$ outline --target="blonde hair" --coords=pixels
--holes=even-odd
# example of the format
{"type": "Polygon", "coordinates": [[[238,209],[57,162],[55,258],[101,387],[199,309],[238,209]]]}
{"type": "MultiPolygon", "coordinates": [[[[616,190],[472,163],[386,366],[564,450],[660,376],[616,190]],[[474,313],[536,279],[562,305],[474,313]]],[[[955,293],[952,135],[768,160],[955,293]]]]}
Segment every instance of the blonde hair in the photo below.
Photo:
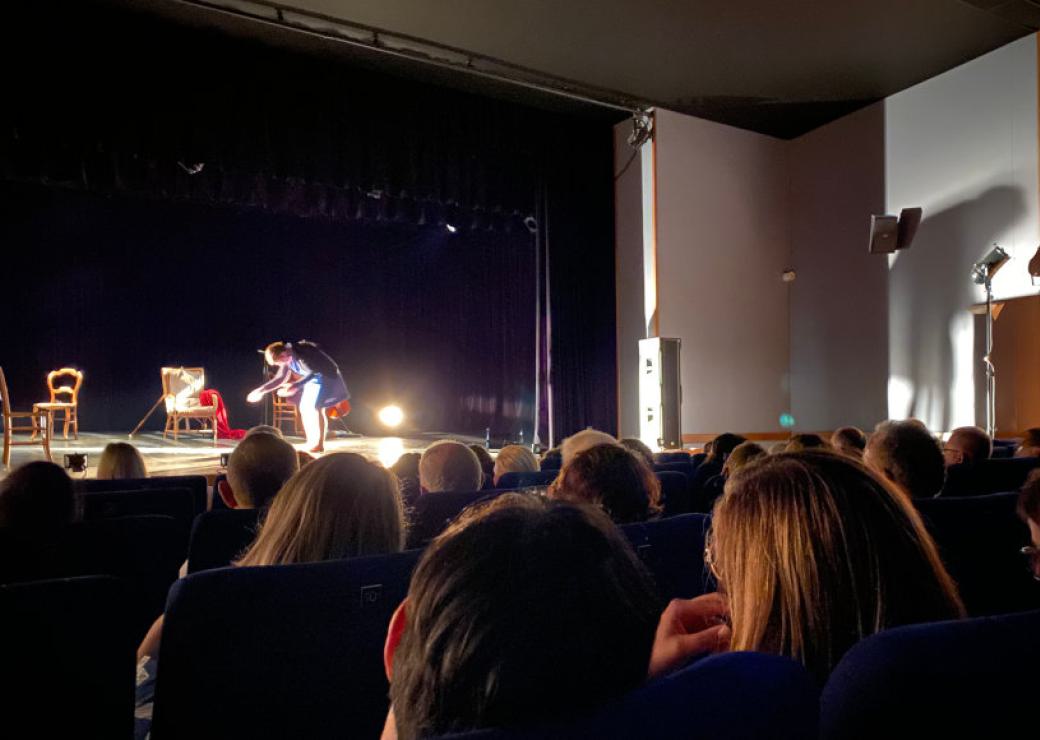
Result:
{"type": "Polygon", "coordinates": [[[131,444],[124,442],[114,442],[106,445],[99,460],[96,477],[102,480],[129,479],[140,479],[148,476],[144,459],[140,452],[131,444]]]}
{"type": "Polygon", "coordinates": [[[405,538],[404,514],[397,479],[390,471],[354,453],[337,453],[327,455],[303,468],[289,480],[274,499],[256,539],[236,565],[251,566],[313,562],[359,556],[398,552],[403,549],[405,538]]]}
{"type": "Polygon", "coordinates": [[[539,470],[539,464],[537,459],[530,449],[520,445],[509,445],[502,448],[495,459],[493,479],[496,483],[503,474],[510,472],[535,472],[539,470]]]}
{"type": "Polygon", "coordinates": [[[771,455],[739,471],[731,478],[715,507],[708,557],[728,598],[732,627],[731,650],[758,651],[789,656],[804,663],[818,678],[825,678],[845,651],[863,637],[892,626],[961,617],[965,613],[955,585],[941,561],[935,544],[907,499],[872,476],[866,468],[851,459],[833,454],[806,452],[771,455]]]}
{"type": "Polygon", "coordinates": [[[737,471],[758,458],[766,456],[766,450],[755,442],[747,441],[736,446],[723,464],[723,474],[728,476],[733,474],[737,471]]]}

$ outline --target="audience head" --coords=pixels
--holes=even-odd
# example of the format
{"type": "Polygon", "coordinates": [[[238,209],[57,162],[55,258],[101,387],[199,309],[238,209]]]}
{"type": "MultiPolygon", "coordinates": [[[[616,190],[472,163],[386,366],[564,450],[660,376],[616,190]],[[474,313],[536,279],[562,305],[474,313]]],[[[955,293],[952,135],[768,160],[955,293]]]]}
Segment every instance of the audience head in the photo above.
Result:
{"type": "Polygon", "coordinates": [[[555,503],[536,496],[506,494],[465,514],[426,549],[413,575],[408,595],[391,622],[385,653],[393,712],[398,738],[409,739],[486,728],[538,724],[587,711],[640,685],[645,679],[660,610],[651,581],[638,557],[606,516],[594,508],[555,503]]]}
{"type": "Polygon", "coordinates": [[[710,449],[707,453],[706,462],[712,461],[720,464],[724,462],[731,452],[739,445],[746,441],[744,437],[731,433],[723,433],[715,438],[709,443],[710,449]]]}
{"type": "Polygon", "coordinates": [[[282,438],[266,433],[249,434],[241,440],[229,456],[226,486],[217,489],[229,508],[258,509],[266,508],[285,483],[299,470],[299,460],[296,449],[282,438]]]}
{"type": "Polygon", "coordinates": [[[945,483],[945,465],[941,449],[935,438],[922,423],[916,420],[880,422],[869,439],[864,454],[865,464],[911,498],[925,498],[937,496],[945,483]]]}
{"type": "Polygon", "coordinates": [[[270,425],[262,424],[251,427],[247,432],[245,436],[248,437],[255,434],[268,434],[273,435],[279,438],[285,438],[280,428],[270,425]]]}
{"type": "Polygon", "coordinates": [[[992,454],[992,440],[988,434],[979,427],[970,426],[956,428],[951,434],[943,449],[944,458],[947,465],[962,463],[970,465],[990,458],[992,454]]]}
{"type": "Polygon", "coordinates": [[[334,453],[326,455],[303,468],[290,479],[274,499],[256,539],[237,564],[247,566],[301,563],[398,552],[403,549],[405,530],[403,508],[396,478],[389,470],[354,453],[334,453]]]}
{"type": "Polygon", "coordinates": [[[843,456],[817,452],[772,455],[743,469],[727,482],[724,494],[715,505],[708,557],[728,598],[732,627],[731,649],[775,653],[801,660],[820,680],[826,677],[845,651],[861,638],[892,626],[955,618],[964,614],[956,587],[941,562],[935,545],[908,499],[882,484],[861,465],[843,456]]]}
{"type": "Polygon", "coordinates": [[[1015,457],[1040,457],[1040,428],[1032,428],[1027,430],[1023,440],[1015,452],[1015,457]]]}
{"type": "Polygon", "coordinates": [[[813,433],[801,433],[793,435],[788,441],[785,452],[802,452],[815,449],[829,449],[830,445],[820,435],[813,433]]]}
{"type": "Polygon", "coordinates": [[[500,450],[494,463],[493,481],[496,486],[504,474],[512,472],[538,472],[539,464],[537,459],[529,448],[519,445],[508,445],[500,450]]]}
{"type": "Polygon", "coordinates": [[[562,465],[562,455],[560,446],[556,446],[543,453],[541,460],[541,469],[559,469],[562,465]]]}
{"type": "Polygon", "coordinates": [[[726,460],[723,466],[723,475],[728,477],[749,463],[761,457],[766,456],[766,451],[759,445],[751,441],[747,441],[735,447],[726,460]]]}
{"type": "Polygon", "coordinates": [[[478,458],[467,446],[459,442],[448,440],[441,440],[430,445],[421,455],[419,466],[419,477],[422,490],[427,493],[446,492],[468,492],[481,490],[484,475],[478,458]]]}
{"type": "Polygon", "coordinates": [[[838,428],[832,435],[830,441],[831,446],[839,452],[859,460],[862,460],[867,440],[865,433],[857,427],[849,426],[838,428]]]}
{"type": "Polygon", "coordinates": [[[564,466],[579,453],[598,445],[618,444],[617,439],[604,432],[589,428],[572,435],[564,440],[561,446],[562,466],[564,466]]]}
{"type": "Polygon", "coordinates": [[[78,514],[77,500],[72,481],[61,467],[51,462],[33,461],[16,468],[0,482],[0,527],[10,528],[22,534],[39,535],[58,529],[74,521],[78,514]]]}
{"type": "Polygon", "coordinates": [[[131,444],[124,442],[114,442],[106,445],[99,460],[96,477],[101,480],[130,479],[139,479],[148,477],[144,459],[140,452],[131,444]]]}
{"type": "Polygon", "coordinates": [[[1030,534],[1030,549],[1023,552],[1029,556],[1029,563],[1035,579],[1040,580],[1040,470],[1034,470],[1027,479],[1018,496],[1017,509],[1019,515],[1029,528],[1030,534]]]}
{"type": "Polygon", "coordinates": [[[646,462],[648,466],[652,469],[656,462],[653,451],[641,440],[637,438],[624,438],[619,440],[619,444],[640,457],[646,462]]]}
{"type": "Polygon", "coordinates": [[[576,503],[593,504],[602,508],[617,523],[645,521],[650,515],[659,512],[660,486],[658,478],[640,457],[617,444],[607,444],[594,447],[579,453],[563,467],[549,489],[549,498],[576,503]]]}
{"type": "Polygon", "coordinates": [[[419,465],[421,457],[421,453],[415,452],[407,452],[402,454],[390,469],[399,479],[403,480],[409,478],[418,480],[419,476],[419,465]]]}
{"type": "Polygon", "coordinates": [[[494,473],[495,465],[495,461],[491,456],[487,449],[481,444],[472,444],[468,446],[475,454],[480,464],[482,471],[485,483],[493,481],[495,477],[494,473]]]}

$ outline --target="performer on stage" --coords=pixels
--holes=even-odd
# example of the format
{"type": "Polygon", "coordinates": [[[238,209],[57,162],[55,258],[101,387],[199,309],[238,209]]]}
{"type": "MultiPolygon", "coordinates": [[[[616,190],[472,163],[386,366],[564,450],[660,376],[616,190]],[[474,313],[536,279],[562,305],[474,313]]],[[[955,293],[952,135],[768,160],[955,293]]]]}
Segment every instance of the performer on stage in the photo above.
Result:
{"type": "Polygon", "coordinates": [[[268,382],[251,391],[246,398],[249,403],[259,403],[267,393],[275,391],[282,397],[289,399],[298,406],[305,431],[309,451],[319,453],[324,451],[324,443],[327,424],[326,412],[330,407],[349,408],[350,394],[336,363],[314,343],[301,340],[295,343],[283,342],[274,342],[268,345],[264,352],[266,361],[271,365],[279,367],[276,375],[268,382]],[[303,377],[291,382],[292,372],[303,377]]]}

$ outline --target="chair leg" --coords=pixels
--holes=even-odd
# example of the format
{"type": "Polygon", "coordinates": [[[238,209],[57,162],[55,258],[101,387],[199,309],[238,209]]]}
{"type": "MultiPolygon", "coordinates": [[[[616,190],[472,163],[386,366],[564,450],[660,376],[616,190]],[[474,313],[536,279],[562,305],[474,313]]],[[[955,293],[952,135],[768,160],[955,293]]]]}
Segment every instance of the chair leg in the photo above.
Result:
{"type": "Polygon", "coordinates": [[[177,441],[179,432],[180,423],[180,419],[178,416],[174,416],[173,425],[173,437],[175,441],[177,441]]]}
{"type": "Polygon", "coordinates": [[[78,434],[78,406],[72,408],[72,422],[74,435],[74,439],[77,440],[79,439],[78,434]]]}
{"type": "Polygon", "coordinates": [[[213,446],[216,447],[218,443],[218,432],[216,420],[215,416],[210,419],[213,433],[213,446]]]}
{"type": "Polygon", "coordinates": [[[46,460],[52,463],[52,459],[50,447],[50,439],[51,429],[53,428],[52,419],[53,415],[49,413],[48,416],[48,423],[47,428],[43,430],[43,444],[46,460]]]}
{"type": "Polygon", "coordinates": [[[66,441],[68,438],[70,423],[70,409],[66,407],[64,415],[63,437],[66,441]]]}
{"type": "Polygon", "coordinates": [[[5,425],[2,460],[4,467],[9,467],[11,452],[11,433],[9,429],[10,423],[11,423],[9,419],[5,419],[5,425]]]}

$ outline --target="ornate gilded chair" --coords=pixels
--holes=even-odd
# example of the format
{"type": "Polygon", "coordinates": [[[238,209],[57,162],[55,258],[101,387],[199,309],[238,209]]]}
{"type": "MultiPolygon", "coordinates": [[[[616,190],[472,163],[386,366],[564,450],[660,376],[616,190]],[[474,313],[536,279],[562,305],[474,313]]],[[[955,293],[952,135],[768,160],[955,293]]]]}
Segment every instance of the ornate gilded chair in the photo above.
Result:
{"type": "Polygon", "coordinates": [[[12,411],[5,375],[0,367],[0,409],[2,409],[3,431],[3,445],[2,462],[5,467],[10,465],[11,447],[15,446],[38,445],[42,446],[47,460],[51,461],[50,444],[50,437],[51,431],[47,414],[38,410],[19,412],[12,411]],[[29,440],[14,441],[14,434],[20,432],[33,433],[29,440]],[[18,426],[16,420],[28,420],[27,425],[18,426]]]}
{"type": "Polygon", "coordinates": [[[78,439],[78,394],[83,382],[84,374],[79,370],[67,367],[52,371],[47,376],[47,385],[50,396],[50,401],[34,404],[33,411],[41,411],[47,414],[48,420],[48,428],[53,430],[55,412],[64,411],[63,437],[68,440],[69,428],[72,427],[75,439],[78,439]],[[63,380],[69,381],[62,385],[57,384],[63,380]]]}
{"type": "Polygon", "coordinates": [[[207,423],[212,432],[214,446],[217,442],[217,425],[216,421],[217,405],[203,406],[200,400],[200,395],[205,386],[205,370],[201,367],[163,367],[161,371],[163,388],[163,395],[167,417],[164,432],[164,440],[172,430],[174,440],[177,440],[181,421],[185,423],[185,431],[191,431],[190,421],[194,419],[203,422],[205,431],[207,423]]]}

